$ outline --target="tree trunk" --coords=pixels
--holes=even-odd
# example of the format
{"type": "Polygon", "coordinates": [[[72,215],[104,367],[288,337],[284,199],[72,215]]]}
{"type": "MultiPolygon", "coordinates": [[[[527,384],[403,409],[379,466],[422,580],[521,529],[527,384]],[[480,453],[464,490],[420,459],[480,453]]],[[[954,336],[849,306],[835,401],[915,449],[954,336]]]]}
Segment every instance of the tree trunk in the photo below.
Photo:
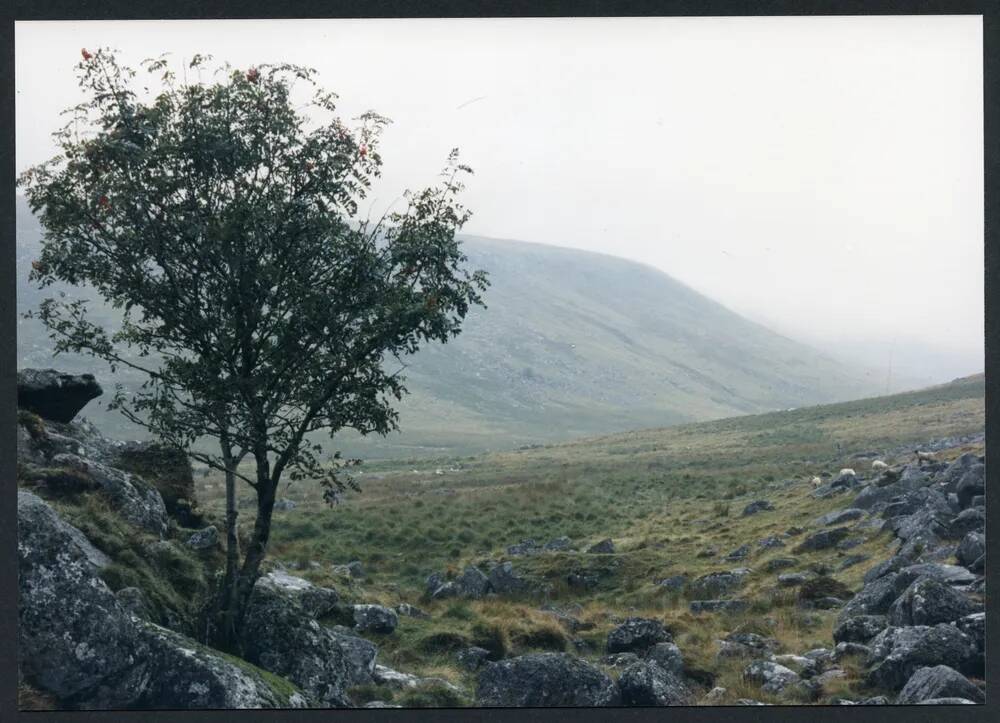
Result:
{"type": "Polygon", "coordinates": [[[239,572],[233,605],[234,632],[237,640],[241,636],[243,624],[253,589],[258,577],[260,567],[266,555],[278,481],[270,478],[269,464],[266,452],[255,454],[257,469],[257,513],[252,537],[248,545],[242,567],[239,572]]]}
{"type": "Polygon", "coordinates": [[[220,608],[218,638],[225,649],[234,649],[237,640],[236,631],[235,602],[237,598],[237,583],[240,555],[237,522],[238,514],[236,499],[236,481],[235,470],[237,462],[233,457],[232,450],[223,442],[222,453],[226,470],[225,474],[226,492],[226,563],[225,574],[219,600],[220,608]]]}

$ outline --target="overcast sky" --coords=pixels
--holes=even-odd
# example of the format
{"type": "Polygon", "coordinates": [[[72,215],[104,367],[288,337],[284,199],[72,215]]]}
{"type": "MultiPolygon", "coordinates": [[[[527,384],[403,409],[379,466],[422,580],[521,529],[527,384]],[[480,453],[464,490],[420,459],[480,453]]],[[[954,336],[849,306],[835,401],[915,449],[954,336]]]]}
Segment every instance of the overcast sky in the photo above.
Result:
{"type": "Polygon", "coordinates": [[[403,191],[430,184],[453,146],[475,170],[464,201],[475,212],[466,232],[601,251],[652,264],[738,312],[789,335],[885,368],[892,353],[897,373],[941,381],[983,369],[983,221],[982,26],[980,17],[921,17],[664,19],[53,22],[19,23],[16,28],[17,169],[49,157],[60,110],[78,100],[73,71],[82,47],[113,46],[130,65],[165,51],[180,59],[207,52],[238,67],[284,61],[316,67],[323,85],[339,94],[344,116],[374,109],[394,120],[381,145],[386,170],[372,209],[379,212],[403,191]]]}

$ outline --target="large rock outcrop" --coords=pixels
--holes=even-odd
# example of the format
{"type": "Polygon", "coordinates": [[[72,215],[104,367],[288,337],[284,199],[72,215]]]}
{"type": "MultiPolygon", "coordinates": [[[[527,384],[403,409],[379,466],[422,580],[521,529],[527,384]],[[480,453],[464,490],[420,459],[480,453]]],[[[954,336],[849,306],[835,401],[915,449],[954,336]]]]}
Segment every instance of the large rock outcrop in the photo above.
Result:
{"type": "Polygon", "coordinates": [[[592,707],[616,705],[620,699],[618,689],[613,680],[593,665],[565,653],[533,653],[488,664],[479,675],[476,696],[477,705],[488,707],[592,707]]]}
{"type": "Polygon", "coordinates": [[[110,561],[87,541],[81,532],[62,520],[49,504],[27,491],[18,491],[19,645],[18,656],[20,671],[33,685],[52,695],[67,707],[89,709],[140,708],[257,708],[296,707],[307,701],[290,683],[276,687],[250,665],[225,656],[176,633],[144,621],[98,577],[98,570],[110,561]]]}
{"type": "Polygon", "coordinates": [[[267,584],[255,586],[243,628],[243,656],[253,664],[292,681],[321,707],[349,707],[352,703],[347,692],[351,687],[372,682],[377,650],[375,645],[343,628],[333,628],[322,625],[305,610],[297,590],[290,590],[287,585],[267,584]]]}
{"type": "Polygon", "coordinates": [[[17,404],[19,408],[26,409],[48,420],[65,423],[70,422],[89,401],[101,395],[103,391],[92,374],[74,375],[51,369],[23,369],[17,373],[17,404]]]}

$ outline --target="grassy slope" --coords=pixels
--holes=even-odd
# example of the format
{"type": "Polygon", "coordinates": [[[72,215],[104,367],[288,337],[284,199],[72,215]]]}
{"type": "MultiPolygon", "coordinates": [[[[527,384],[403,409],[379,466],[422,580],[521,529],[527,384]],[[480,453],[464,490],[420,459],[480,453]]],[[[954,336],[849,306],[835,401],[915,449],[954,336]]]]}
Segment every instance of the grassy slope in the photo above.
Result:
{"type": "MultiPolygon", "coordinates": [[[[490,271],[492,284],[487,294],[488,309],[472,312],[461,335],[447,345],[428,346],[412,360],[407,373],[412,394],[401,406],[403,434],[363,440],[347,435],[337,441],[349,452],[365,457],[458,454],[513,448],[527,443],[550,442],[641,427],[653,427],[864,396],[874,390],[862,371],[851,369],[746,320],[650,267],[608,256],[536,244],[469,238],[466,243],[471,266],[490,271]]],[[[18,359],[21,366],[54,366],[71,371],[95,373],[108,387],[114,381],[134,388],[141,380],[122,369],[117,376],[90,358],[65,355],[53,360],[49,341],[36,320],[19,320],[18,359]]],[[[36,257],[41,234],[37,223],[19,199],[17,246],[18,312],[28,311],[54,292],[83,293],[58,287],[40,292],[26,281],[32,259],[36,257]]],[[[97,399],[85,411],[108,435],[121,438],[141,436],[118,415],[105,412],[97,399]]],[[[110,328],[116,324],[116,313],[96,303],[95,318],[110,328]]]]}
{"type": "MultiPolygon", "coordinates": [[[[730,692],[727,701],[743,696],[766,698],[740,681],[740,663],[715,661],[715,639],[743,624],[759,630],[769,616],[774,626],[763,626],[791,653],[829,645],[835,611],[804,614],[759,566],[773,557],[794,556],[799,563],[786,571],[801,571],[816,563],[837,565],[846,554],[867,554],[871,559],[834,575],[856,591],[865,571],[891,553],[889,535],[867,530],[864,543],[846,553],[833,550],[792,556],[793,538],[786,548],[753,553],[744,564],[696,556],[708,545],[722,553],[796,525],[810,530],[817,515],[848,505],[849,495],[821,501],[810,497],[809,476],[858,464],[849,458],[860,451],[886,451],[935,438],[981,432],[984,428],[984,381],[980,375],[922,391],[860,401],[603,437],[546,447],[469,458],[370,465],[361,479],[365,490],[331,511],[319,503],[319,491],[303,485],[289,489],[286,496],[301,502],[296,510],[276,514],[273,555],[287,562],[318,562],[321,567],[302,573],[320,583],[333,584],[358,601],[416,602],[433,614],[429,620],[403,619],[398,632],[379,641],[382,662],[455,680],[472,690],[473,680],[457,668],[448,646],[478,642],[516,653],[534,649],[569,649],[568,636],[537,608],[540,601],[420,602],[425,575],[436,570],[460,570],[464,564],[502,557],[506,546],[530,537],[542,542],[566,534],[580,547],[610,535],[618,549],[611,557],[562,552],[514,560],[516,569],[553,584],[553,602],[582,604],[582,618],[595,627],[578,635],[593,646],[590,658],[598,659],[613,617],[639,613],[664,619],[691,665],[712,671],[730,692]],[[682,572],[693,576],[745,564],[755,569],[746,590],[754,608],[741,616],[692,616],[685,601],[665,593],[653,581],[682,572]],[[581,567],[613,571],[595,591],[581,592],[566,588],[565,574],[581,567]],[[369,577],[363,582],[349,582],[331,573],[330,564],[362,559],[369,577]],[[748,501],[769,498],[777,509],[748,517],[739,516],[748,501]]],[[[212,509],[222,509],[219,479],[199,480],[202,502],[212,509]]],[[[840,691],[864,692],[854,677],[827,687],[831,695],[840,691]]]]}

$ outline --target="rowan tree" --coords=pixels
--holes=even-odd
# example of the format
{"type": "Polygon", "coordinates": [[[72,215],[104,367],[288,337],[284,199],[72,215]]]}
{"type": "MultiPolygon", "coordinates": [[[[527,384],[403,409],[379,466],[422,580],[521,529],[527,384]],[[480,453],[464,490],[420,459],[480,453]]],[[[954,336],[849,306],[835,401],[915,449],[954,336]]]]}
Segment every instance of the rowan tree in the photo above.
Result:
{"type": "Polygon", "coordinates": [[[76,71],[85,100],[67,111],[69,121],[56,135],[60,155],[25,172],[19,181],[44,230],[42,250],[31,275],[43,288],[57,281],[89,286],[122,314],[121,327],[109,330],[89,320],[87,301],[49,298],[36,311],[61,351],[82,352],[144,373],[142,388],[127,393],[119,386],[111,403],[130,419],[226,475],[227,563],[217,602],[217,644],[237,648],[243,617],[268,546],[276,491],[283,478],[320,480],[330,500],[354,482],[339,452],[326,459],[313,433],[352,430],[383,435],[397,427],[396,403],[405,393],[402,359],[427,342],[444,342],[458,334],[471,305],[480,305],[487,282],[483,271],[469,271],[456,234],[470,215],[457,200],[463,174],[470,172],[452,151],[439,185],[406,196],[406,208],[372,221],[360,218],[359,205],[382,167],[377,141],[388,120],[370,111],[348,125],[337,116],[334,95],[318,87],[313,70],[283,63],[239,70],[226,65],[209,70],[207,55],[193,58],[179,81],[164,57],[143,62],[156,91],[137,89],[136,72],[120,63],[113,50],[84,51],[76,71]],[[256,518],[245,551],[238,548],[236,484],[246,484],[256,492],[256,518]],[[209,438],[218,452],[203,451],[209,438]]]}

